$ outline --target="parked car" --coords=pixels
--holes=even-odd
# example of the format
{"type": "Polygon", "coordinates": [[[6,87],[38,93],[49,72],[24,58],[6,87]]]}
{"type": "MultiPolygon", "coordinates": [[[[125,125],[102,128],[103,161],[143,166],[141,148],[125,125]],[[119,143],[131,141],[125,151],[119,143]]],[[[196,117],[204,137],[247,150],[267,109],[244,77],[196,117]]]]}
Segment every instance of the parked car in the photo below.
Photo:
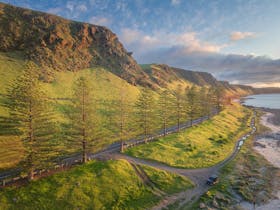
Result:
{"type": "Polygon", "coordinates": [[[213,175],[209,177],[206,183],[206,184],[211,186],[217,184],[218,182],[218,176],[217,175],[213,175]]]}

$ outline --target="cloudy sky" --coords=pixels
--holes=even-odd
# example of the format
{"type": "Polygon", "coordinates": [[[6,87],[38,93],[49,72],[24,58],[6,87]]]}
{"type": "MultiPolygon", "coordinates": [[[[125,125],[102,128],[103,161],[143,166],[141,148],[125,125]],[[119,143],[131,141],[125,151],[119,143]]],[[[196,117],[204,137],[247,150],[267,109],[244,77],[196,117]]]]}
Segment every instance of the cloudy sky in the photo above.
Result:
{"type": "Polygon", "coordinates": [[[75,20],[87,22],[108,27],[117,34],[127,50],[133,51],[133,55],[139,63],[163,63],[182,68],[210,72],[220,79],[240,84],[248,84],[256,86],[280,86],[280,0],[82,0],[78,1],[64,0],[4,0],[3,2],[47,12],[75,20]]]}

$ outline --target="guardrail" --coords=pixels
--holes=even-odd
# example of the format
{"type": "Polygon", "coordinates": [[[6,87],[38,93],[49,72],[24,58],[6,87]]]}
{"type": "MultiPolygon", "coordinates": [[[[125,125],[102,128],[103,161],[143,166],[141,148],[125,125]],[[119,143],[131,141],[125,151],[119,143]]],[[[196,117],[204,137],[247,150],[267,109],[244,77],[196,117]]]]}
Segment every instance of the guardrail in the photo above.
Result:
{"type": "MultiPolygon", "coordinates": [[[[67,157],[59,161],[54,166],[47,169],[36,169],[34,172],[34,177],[39,176],[53,172],[70,168],[75,165],[82,163],[82,156],[79,154],[75,154],[75,155],[67,157]]],[[[124,142],[124,148],[128,148],[132,147],[149,142],[155,141],[159,138],[172,133],[176,133],[178,129],[176,125],[166,129],[166,134],[164,134],[164,130],[159,131],[157,134],[146,137],[141,136],[137,139],[132,139],[124,142]]],[[[28,175],[20,175],[23,169],[15,169],[13,170],[0,173],[0,188],[5,187],[21,180],[26,180],[28,175]]],[[[117,142],[112,144],[105,149],[96,153],[87,155],[89,160],[96,158],[106,153],[120,151],[121,147],[121,142],[117,142]]],[[[196,119],[182,123],[179,129],[186,129],[201,123],[207,120],[218,113],[218,111],[214,111],[210,116],[206,116],[196,119]]]]}

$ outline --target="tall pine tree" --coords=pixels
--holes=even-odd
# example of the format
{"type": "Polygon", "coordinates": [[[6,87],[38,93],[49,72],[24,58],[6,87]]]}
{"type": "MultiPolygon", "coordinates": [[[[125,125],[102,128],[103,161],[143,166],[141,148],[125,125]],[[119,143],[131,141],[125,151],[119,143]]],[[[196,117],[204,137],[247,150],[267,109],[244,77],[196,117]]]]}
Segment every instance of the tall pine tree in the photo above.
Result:
{"type": "Polygon", "coordinates": [[[98,115],[97,108],[97,104],[96,100],[93,96],[93,94],[89,80],[84,77],[79,77],[76,81],[73,88],[72,108],[69,114],[70,120],[70,131],[68,135],[70,146],[75,148],[82,153],[82,162],[84,163],[88,160],[87,156],[93,147],[95,142],[99,140],[101,136],[99,127],[100,125],[100,119],[98,115]]]}
{"type": "Polygon", "coordinates": [[[141,92],[139,97],[137,101],[136,102],[136,113],[137,121],[141,131],[141,133],[143,133],[145,137],[145,142],[147,142],[148,135],[152,134],[156,120],[155,109],[155,100],[152,91],[147,88],[144,88],[141,92]]]}
{"type": "Polygon", "coordinates": [[[9,109],[9,115],[7,123],[14,129],[16,135],[18,135],[22,141],[25,148],[25,154],[26,158],[24,162],[24,167],[27,171],[29,180],[34,179],[34,170],[46,163],[49,158],[49,153],[52,152],[54,136],[55,131],[53,122],[51,118],[52,114],[50,103],[47,98],[40,85],[39,80],[40,74],[39,70],[35,64],[31,62],[26,62],[22,75],[17,78],[8,89],[6,97],[2,105],[9,109]]]}
{"type": "Polygon", "coordinates": [[[113,121],[115,129],[114,128],[114,133],[117,134],[117,138],[120,140],[121,144],[121,152],[125,151],[124,150],[124,141],[129,139],[131,137],[132,131],[132,120],[133,108],[133,104],[129,97],[124,80],[120,85],[119,90],[118,98],[115,100],[113,106],[114,110],[114,114],[113,121]]]}
{"type": "Polygon", "coordinates": [[[183,90],[181,85],[178,85],[174,92],[175,101],[174,99],[173,104],[173,109],[172,109],[177,122],[177,130],[179,133],[181,125],[183,118],[184,120],[185,115],[184,106],[185,102],[184,97],[183,90]]]}
{"type": "Polygon", "coordinates": [[[197,91],[195,86],[194,85],[190,87],[192,88],[188,88],[186,89],[187,105],[187,115],[189,118],[192,126],[194,118],[196,117],[198,110],[198,96],[197,91]]]}
{"type": "Polygon", "coordinates": [[[171,124],[173,116],[172,109],[172,102],[174,102],[174,97],[169,90],[164,90],[160,95],[158,103],[158,108],[159,106],[158,112],[159,118],[162,124],[162,127],[164,131],[164,135],[166,135],[167,126],[171,124]]]}

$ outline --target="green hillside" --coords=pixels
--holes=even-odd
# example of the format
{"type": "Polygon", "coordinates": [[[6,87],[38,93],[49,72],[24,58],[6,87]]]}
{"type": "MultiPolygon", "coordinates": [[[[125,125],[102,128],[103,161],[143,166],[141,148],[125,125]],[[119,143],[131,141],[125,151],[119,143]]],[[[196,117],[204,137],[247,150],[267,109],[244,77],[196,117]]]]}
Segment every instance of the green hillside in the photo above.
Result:
{"type": "Polygon", "coordinates": [[[192,128],[161,138],[157,141],[131,148],[126,151],[126,154],[140,158],[153,160],[164,163],[171,166],[185,168],[200,168],[213,166],[226,158],[233,151],[235,144],[239,137],[240,137],[249,131],[249,127],[252,111],[238,104],[231,105],[233,106],[228,106],[218,115],[200,125],[192,127],[192,128]]]}
{"type": "MultiPolygon", "coordinates": [[[[81,76],[84,76],[90,79],[90,84],[97,101],[99,101],[99,108],[101,112],[108,113],[108,119],[110,116],[111,107],[110,102],[117,100],[120,94],[120,88],[125,89],[126,93],[129,97],[129,99],[133,104],[138,96],[140,88],[132,85],[123,80],[105,69],[97,66],[96,68],[86,69],[76,72],[67,71],[65,72],[55,72],[54,79],[51,83],[41,82],[43,89],[55,104],[55,122],[60,123],[67,122],[67,118],[65,112],[69,106],[68,105],[73,93],[72,90],[74,81],[81,76]]],[[[24,64],[23,56],[19,53],[0,53],[0,73],[1,77],[0,90],[0,94],[4,97],[7,87],[12,84],[13,80],[20,75],[24,64]]],[[[16,136],[6,136],[0,135],[0,148],[1,155],[0,160],[0,168],[4,168],[9,167],[16,163],[21,159],[24,152],[20,142],[16,136]]],[[[118,140],[112,131],[107,130],[108,137],[97,143],[94,149],[95,151],[105,147],[113,142],[118,140]]],[[[106,118],[103,118],[103,126],[107,128],[112,127],[111,121],[106,118]]],[[[0,112],[1,116],[7,116],[7,110],[0,105],[0,112]]]]}
{"type": "Polygon", "coordinates": [[[113,161],[91,162],[81,166],[76,167],[70,170],[56,174],[50,177],[35,181],[24,187],[12,187],[6,188],[0,191],[0,210],[13,209],[19,209],[23,210],[28,209],[32,206],[33,209],[110,209],[114,206],[114,209],[146,209],[156,204],[164,195],[178,192],[193,187],[192,183],[187,178],[145,166],[143,169],[153,182],[153,184],[145,182],[139,177],[131,164],[124,160],[113,161]]]}

